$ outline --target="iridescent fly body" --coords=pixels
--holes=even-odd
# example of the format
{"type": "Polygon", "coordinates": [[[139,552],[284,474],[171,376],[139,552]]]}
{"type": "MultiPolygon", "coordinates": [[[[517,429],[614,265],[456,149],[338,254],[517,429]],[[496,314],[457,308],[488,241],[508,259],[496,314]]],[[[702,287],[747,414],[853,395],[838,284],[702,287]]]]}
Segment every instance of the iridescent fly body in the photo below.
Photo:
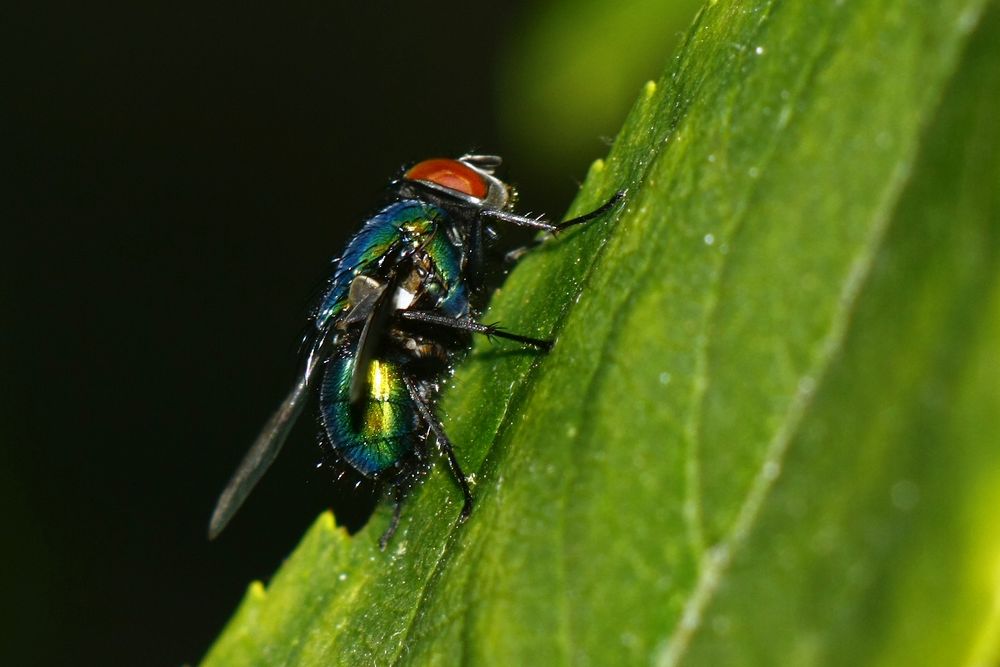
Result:
{"type": "Polygon", "coordinates": [[[468,345],[472,333],[514,340],[547,351],[551,342],[508,332],[477,322],[478,313],[469,300],[482,271],[484,243],[495,235],[490,225],[500,222],[552,232],[596,218],[611,210],[624,196],[621,192],[592,213],[558,224],[512,213],[512,189],[492,174],[501,161],[496,156],[466,155],[458,159],[432,159],[417,163],[389,186],[392,202],[370,218],[348,243],[314,312],[305,343],[306,357],[294,388],[265,426],[218,501],[209,529],[210,538],[216,536],[226,525],[277,454],[312,391],[318,386],[322,431],[335,457],[366,477],[386,482],[394,493],[396,512],[381,542],[383,548],[397,527],[404,486],[427,458],[426,441],[433,435],[465,497],[460,521],[470,515],[473,499],[467,480],[433,408],[438,382],[468,345]]]}

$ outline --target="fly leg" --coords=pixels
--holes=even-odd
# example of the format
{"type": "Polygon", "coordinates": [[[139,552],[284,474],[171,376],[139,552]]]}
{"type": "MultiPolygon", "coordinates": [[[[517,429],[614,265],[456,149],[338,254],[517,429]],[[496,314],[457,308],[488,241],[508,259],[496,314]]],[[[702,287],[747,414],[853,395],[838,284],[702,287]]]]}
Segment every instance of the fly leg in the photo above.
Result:
{"type": "Polygon", "coordinates": [[[560,223],[553,223],[546,221],[543,217],[535,218],[495,209],[484,209],[480,211],[479,216],[489,221],[498,221],[542,231],[557,232],[572,226],[588,222],[609,212],[625,198],[627,190],[619,190],[609,200],[596,209],[580,216],[560,223]]]}
{"type": "Polygon", "coordinates": [[[486,250],[494,251],[490,254],[496,254],[491,244],[497,237],[496,232],[482,219],[477,217],[472,220],[468,243],[469,247],[468,260],[467,282],[471,291],[479,294],[484,288],[485,280],[483,274],[483,267],[487,266],[486,257],[486,250]]]}
{"type": "Polygon", "coordinates": [[[481,324],[469,318],[456,318],[438,315],[429,311],[404,310],[397,312],[398,316],[405,320],[438,326],[463,331],[482,334],[492,339],[494,337],[517,341],[546,351],[552,348],[552,341],[544,340],[504,331],[495,324],[487,325],[481,324]]]}
{"type": "Polygon", "coordinates": [[[628,191],[624,190],[620,190],[613,195],[609,200],[596,209],[575,218],[559,223],[555,225],[557,232],[569,227],[585,223],[602,216],[614,209],[625,197],[628,191]]]}
{"type": "Polygon", "coordinates": [[[435,436],[438,447],[445,453],[453,476],[461,488],[464,498],[464,504],[459,519],[459,523],[464,522],[472,512],[473,500],[467,477],[462,470],[455,456],[452,444],[445,434],[444,429],[413,379],[404,374],[403,379],[411,398],[423,420],[428,426],[435,436]]]}
{"type": "Polygon", "coordinates": [[[389,542],[397,530],[400,520],[404,494],[402,487],[398,484],[392,484],[393,494],[393,513],[389,524],[385,531],[379,539],[379,544],[380,550],[385,551],[389,542]]]}
{"type": "MultiPolygon", "coordinates": [[[[541,218],[534,218],[501,211],[485,210],[480,215],[490,219],[506,222],[516,225],[549,232],[553,234],[573,226],[585,223],[609,213],[625,198],[627,190],[619,190],[609,200],[596,209],[580,216],[557,224],[550,223],[541,218]]],[[[525,254],[542,243],[546,237],[542,237],[529,244],[513,249],[504,255],[504,263],[511,264],[516,262],[525,254]]]]}

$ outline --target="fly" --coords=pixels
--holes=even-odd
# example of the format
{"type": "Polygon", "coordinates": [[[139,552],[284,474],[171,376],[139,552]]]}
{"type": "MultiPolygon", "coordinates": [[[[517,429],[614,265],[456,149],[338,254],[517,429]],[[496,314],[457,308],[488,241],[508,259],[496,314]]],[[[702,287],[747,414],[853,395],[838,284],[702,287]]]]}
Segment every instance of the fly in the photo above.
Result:
{"type": "Polygon", "coordinates": [[[406,485],[428,460],[427,441],[433,436],[465,498],[458,522],[468,519],[474,503],[469,483],[456,458],[453,446],[433,409],[439,383],[466,349],[472,333],[511,340],[546,352],[552,341],[509,332],[477,321],[478,312],[470,299],[478,291],[484,264],[484,245],[495,237],[492,224],[503,223],[553,233],[610,213],[625,196],[623,190],[592,212],[558,224],[513,212],[514,190],[493,174],[502,159],[487,155],[465,155],[457,159],[434,158],[417,163],[388,186],[391,202],[366,221],[336,261],[324,293],[311,315],[302,365],[291,391],[265,425],[218,500],[209,525],[209,538],[215,538],[225,527],[274,460],[312,393],[318,391],[321,433],[335,457],[365,477],[385,483],[393,491],[394,513],[379,545],[384,549],[397,528],[406,485]]]}

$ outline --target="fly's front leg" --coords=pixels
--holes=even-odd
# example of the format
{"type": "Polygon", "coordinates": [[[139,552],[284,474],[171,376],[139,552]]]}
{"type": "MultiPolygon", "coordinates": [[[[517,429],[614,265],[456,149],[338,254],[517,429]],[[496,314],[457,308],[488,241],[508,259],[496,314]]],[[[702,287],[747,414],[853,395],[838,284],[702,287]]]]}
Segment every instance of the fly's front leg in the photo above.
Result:
{"type": "MultiPolygon", "coordinates": [[[[554,234],[567,228],[588,222],[607,214],[623,201],[627,194],[627,190],[619,190],[609,200],[596,209],[580,216],[557,224],[550,223],[541,218],[534,218],[501,211],[483,210],[480,215],[489,219],[497,220],[554,234]]],[[[512,250],[505,254],[504,259],[505,263],[512,264],[519,260],[526,253],[541,243],[542,239],[537,239],[532,243],[512,250]]]]}
{"type": "Polygon", "coordinates": [[[560,231],[569,227],[585,223],[609,213],[613,209],[626,197],[627,190],[620,190],[613,195],[609,200],[596,209],[590,212],[555,225],[556,231],[560,231]]]}
{"type": "Polygon", "coordinates": [[[623,200],[627,194],[627,190],[619,190],[609,200],[596,209],[580,216],[560,223],[553,223],[546,221],[543,216],[536,218],[517,214],[506,211],[491,209],[484,209],[479,212],[480,217],[490,221],[499,221],[541,231],[555,232],[560,231],[569,227],[585,223],[602,216],[609,212],[623,200]]]}

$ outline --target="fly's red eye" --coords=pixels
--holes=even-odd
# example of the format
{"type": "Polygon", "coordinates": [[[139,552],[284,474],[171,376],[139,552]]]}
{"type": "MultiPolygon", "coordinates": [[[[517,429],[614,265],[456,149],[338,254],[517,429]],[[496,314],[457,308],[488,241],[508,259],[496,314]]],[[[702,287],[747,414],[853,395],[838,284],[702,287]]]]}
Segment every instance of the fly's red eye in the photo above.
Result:
{"type": "Polygon", "coordinates": [[[434,183],[440,186],[466,194],[479,199],[483,199],[487,196],[488,186],[481,175],[467,165],[457,160],[438,158],[423,161],[415,165],[405,173],[404,178],[411,180],[419,180],[434,183]]]}

